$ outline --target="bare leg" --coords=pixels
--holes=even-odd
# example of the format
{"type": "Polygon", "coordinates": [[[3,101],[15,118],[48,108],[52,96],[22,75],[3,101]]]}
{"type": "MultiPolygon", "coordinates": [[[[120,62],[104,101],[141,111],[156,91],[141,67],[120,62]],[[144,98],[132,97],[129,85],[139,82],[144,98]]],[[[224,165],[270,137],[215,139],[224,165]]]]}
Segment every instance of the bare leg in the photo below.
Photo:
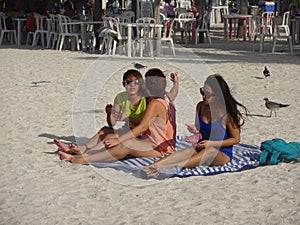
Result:
{"type": "Polygon", "coordinates": [[[55,144],[61,149],[62,149],[66,152],[71,153],[78,155],[80,155],[84,153],[89,149],[98,149],[98,150],[104,147],[101,141],[101,138],[103,138],[108,134],[113,134],[113,129],[109,127],[104,127],[100,129],[97,134],[92,137],[85,145],[78,146],[74,144],[72,144],[68,145],[63,143],[57,139],[54,139],[55,144]]]}
{"type": "Polygon", "coordinates": [[[58,153],[61,160],[67,160],[73,163],[86,164],[86,163],[97,162],[111,162],[123,159],[127,156],[130,155],[134,157],[157,157],[161,155],[158,151],[154,150],[151,142],[147,142],[138,140],[131,140],[126,142],[126,144],[121,144],[113,147],[107,150],[98,151],[98,152],[94,154],[72,155],[67,153],[61,152],[58,153]],[[142,145],[143,150],[140,150],[129,148],[129,146],[141,147],[141,146],[138,145],[142,145]]]}
{"type": "Polygon", "coordinates": [[[159,172],[161,170],[168,167],[177,166],[184,167],[186,163],[190,160],[193,155],[197,153],[192,146],[187,148],[181,151],[172,153],[172,154],[165,157],[148,166],[142,167],[141,169],[145,171],[149,176],[156,176],[159,172]]]}
{"type": "Polygon", "coordinates": [[[224,153],[219,151],[218,149],[211,147],[212,148],[208,148],[204,149],[196,154],[193,155],[184,166],[186,168],[192,168],[200,165],[211,166],[221,166],[230,161],[230,158],[224,153]]]}
{"type": "MultiPolygon", "coordinates": [[[[114,132],[113,128],[109,127],[102,127],[97,133],[97,134],[92,137],[86,144],[86,148],[90,149],[95,148],[99,143],[103,143],[101,141],[107,136],[105,135],[114,134],[114,132]]],[[[103,145],[101,148],[104,147],[103,145]]],[[[100,149],[99,147],[98,149],[100,149]]]]}
{"type": "Polygon", "coordinates": [[[221,152],[214,148],[203,149],[203,150],[197,153],[193,147],[189,147],[181,151],[177,152],[170,155],[159,160],[151,165],[140,168],[143,170],[150,176],[156,176],[162,169],[174,166],[178,166],[186,168],[190,168],[202,165],[212,166],[223,165],[231,160],[229,158],[225,153],[221,152]]]}

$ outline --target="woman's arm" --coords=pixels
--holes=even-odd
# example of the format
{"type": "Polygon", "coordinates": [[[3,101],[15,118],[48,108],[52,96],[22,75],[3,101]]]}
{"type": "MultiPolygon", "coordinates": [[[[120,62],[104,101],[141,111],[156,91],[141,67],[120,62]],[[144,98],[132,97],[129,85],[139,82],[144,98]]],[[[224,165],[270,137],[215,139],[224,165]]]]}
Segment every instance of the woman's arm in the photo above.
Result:
{"type": "Polygon", "coordinates": [[[109,126],[112,127],[116,124],[117,120],[117,112],[120,112],[121,109],[119,103],[118,104],[116,97],[114,100],[114,103],[112,107],[110,107],[107,105],[105,109],[106,109],[106,120],[109,126]]]}
{"type": "Polygon", "coordinates": [[[107,147],[111,147],[116,145],[126,140],[134,138],[142,134],[146,131],[148,130],[149,126],[153,121],[155,118],[160,117],[165,123],[166,117],[162,115],[166,115],[166,110],[162,103],[159,102],[154,99],[148,105],[142,120],[139,124],[139,125],[134,128],[126,133],[120,136],[118,139],[110,140],[106,143],[104,143],[107,147]]]}
{"type": "Polygon", "coordinates": [[[173,82],[173,86],[170,91],[166,93],[168,97],[169,97],[171,101],[174,101],[178,93],[179,85],[178,74],[176,71],[175,73],[171,73],[170,76],[171,81],[173,82]]]}
{"type": "Polygon", "coordinates": [[[194,134],[198,134],[200,130],[199,119],[198,114],[201,107],[201,102],[198,102],[197,107],[196,105],[195,120],[194,125],[192,125],[186,124],[187,128],[189,132],[194,134]]]}

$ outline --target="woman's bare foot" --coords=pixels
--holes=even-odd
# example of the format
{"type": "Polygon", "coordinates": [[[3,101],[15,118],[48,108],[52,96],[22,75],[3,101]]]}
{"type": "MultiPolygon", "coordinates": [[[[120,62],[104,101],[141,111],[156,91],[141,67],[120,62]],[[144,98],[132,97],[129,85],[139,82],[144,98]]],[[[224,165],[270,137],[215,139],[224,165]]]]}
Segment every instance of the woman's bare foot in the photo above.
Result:
{"type": "Polygon", "coordinates": [[[69,145],[70,152],[77,155],[82,155],[82,151],[81,153],[79,146],[76,145],[72,143],[72,144],[69,145]]]}
{"type": "Polygon", "coordinates": [[[82,155],[82,153],[77,145],[73,144],[73,143],[68,145],[63,143],[57,139],[54,139],[54,143],[58,146],[58,148],[63,150],[68,153],[71,153],[77,155],[82,155]]]}
{"type": "Polygon", "coordinates": [[[54,142],[58,147],[60,149],[64,150],[65,152],[69,152],[70,150],[69,146],[68,145],[63,143],[59,140],[57,139],[52,140],[54,141],[54,142]]]}
{"type": "Polygon", "coordinates": [[[145,166],[140,168],[149,176],[153,177],[158,175],[160,171],[159,168],[158,168],[154,165],[148,165],[150,166],[145,166]]]}
{"type": "Polygon", "coordinates": [[[60,160],[69,160],[67,161],[72,162],[73,156],[70,154],[60,151],[58,153],[60,160]]]}
{"type": "Polygon", "coordinates": [[[67,154],[69,153],[59,151],[58,153],[60,160],[66,160],[72,163],[83,164],[87,164],[87,162],[82,155],[77,155],[67,154]]]}

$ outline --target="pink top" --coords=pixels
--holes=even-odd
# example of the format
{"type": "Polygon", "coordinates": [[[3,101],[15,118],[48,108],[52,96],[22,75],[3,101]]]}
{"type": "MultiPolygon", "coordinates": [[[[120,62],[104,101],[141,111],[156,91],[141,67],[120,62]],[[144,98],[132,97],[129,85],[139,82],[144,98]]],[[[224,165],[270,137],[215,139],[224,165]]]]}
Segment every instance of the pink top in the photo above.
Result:
{"type": "Polygon", "coordinates": [[[153,142],[156,147],[154,149],[158,151],[163,155],[173,152],[175,148],[175,141],[176,143],[175,136],[175,129],[174,129],[176,125],[174,120],[171,123],[169,115],[175,113],[175,111],[169,114],[169,110],[174,108],[169,107],[169,104],[163,99],[155,99],[151,101],[158,101],[162,103],[165,107],[167,115],[166,124],[162,125],[156,123],[155,121],[151,123],[147,131],[142,135],[142,139],[147,139],[152,142],[153,142]]]}

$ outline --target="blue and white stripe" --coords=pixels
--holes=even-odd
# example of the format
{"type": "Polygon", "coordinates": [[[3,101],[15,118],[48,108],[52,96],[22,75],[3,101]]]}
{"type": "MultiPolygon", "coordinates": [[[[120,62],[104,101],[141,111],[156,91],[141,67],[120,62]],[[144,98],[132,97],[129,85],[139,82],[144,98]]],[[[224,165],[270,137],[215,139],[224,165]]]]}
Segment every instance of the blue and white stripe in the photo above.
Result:
{"type": "MultiPolygon", "coordinates": [[[[232,161],[222,166],[200,166],[192,168],[184,168],[174,167],[166,170],[161,171],[157,179],[163,179],[169,177],[179,177],[198,176],[202,176],[213,175],[228,172],[236,172],[250,169],[255,168],[259,166],[259,157],[261,153],[260,148],[254,145],[238,144],[233,146],[233,156],[232,161]]],[[[105,167],[109,167],[124,171],[133,173],[142,174],[140,167],[152,164],[154,162],[160,158],[131,158],[111,163],[91,163],[90,165],[101,168],[105,167]]],[[[182,136],[176,136],[176,151],[178,151],[189,146],[190,144],[184,141],[182,136]]],[[[138,177],[147,178],[142,175],[138,177]]]]}

